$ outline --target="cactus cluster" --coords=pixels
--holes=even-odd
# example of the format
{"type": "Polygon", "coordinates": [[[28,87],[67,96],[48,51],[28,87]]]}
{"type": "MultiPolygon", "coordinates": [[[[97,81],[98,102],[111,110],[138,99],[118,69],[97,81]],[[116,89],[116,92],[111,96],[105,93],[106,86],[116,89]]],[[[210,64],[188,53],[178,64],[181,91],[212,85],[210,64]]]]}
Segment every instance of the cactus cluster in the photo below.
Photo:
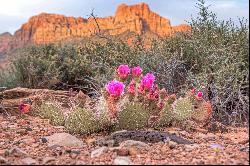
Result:
{"type": "Polygon", "coordinates": [[[88,134],[98,131],[100,126],[99,123],[99,121],[95,119],[91,110],[89,110],[81,108],[76,108],[69,116],[66,120],[65,122],[65,126],[67,130],[71,133],[88,134]]]}
{"type": "Polygon", "coordinates": [[[172,104],[173,112],[174,119],[179,122],[181,122],[187,120],[191,118],[193,113],[194,113],[194,107],[191,101],[188,97],[184,97],[184,98],[181,97],[179,98],[172,104]]]}
{"type": "Polygon", "coordinates": [[[48,102],[44,102],[44,104],[43,102],[39,108],[39,113],[38,113],[42,118],[49,119],[52,124],[54,125],[63,126],[65,122],[65,118],[60,108],[52,103],[48,102]]]}
{"type": "Polygon", "coordinates": [[[196,107],[197,107],[194,112],[192,116],[192,119],[197,122],[204,122],[204,123],[206,122],[211,118],[212,114],[212,106],[210,102],[205,101],[201,101],[196,107]]]}
{"type": "Polygon", "coordinates": [[[163,108],[165,109],[162,109],[159,122],[154,126],[156,127],[162,127],[169,126],[173,120],[174,119],[173,110],[173,109],[170,104],[165,104],[167,105],[163,108]]]}
{"type": "Polygon", "coordinates": [[[126,105],[124,105],[124,109],[118,113],[117,120],[117,129],[122,130],[120,129],[124,129],[131,130],[140,129],[146,126],[148,122],[149,116],[150,116],[149,111],[143,104],[137,102],[134,102],[130,103],[126,103],[126,105]]]}
{"type": "Polygon", "coordinates": [[[106,84],[105,89],[102,90],[102,95],[96,103],[94,109],[75,107],[73,113],[72,111],[66,119],[58,108],[51,104],[45,103],[41,105],[40,110],[42,117],[51,119],[52,123],[58,125],[64,125],[69,132],[73,133],[88,134],[102,130],[114,129],[117,130],[136,130],[148,127],[163,127],[175,124],[184,124],[191,120],[198,122],[203,122],[208,120],[212,113],[212,109],[211,104],[203,99],[203,93],[201,92],[196,93],[195,88],[182,97],[178,97],[174,94],[168,94],[167,90],[159,88],[155,82],[155,76],[151,73],[147,73],[144,77],[142,74],[142,69],[139,67],[132,68],[132,73],[130,77],[130,69],[127,65],[120,65],[117,70],[115,78],[119,80],[113,80],[106,84]],[[126,83],[130,83],[127,86],[126,83]]]}

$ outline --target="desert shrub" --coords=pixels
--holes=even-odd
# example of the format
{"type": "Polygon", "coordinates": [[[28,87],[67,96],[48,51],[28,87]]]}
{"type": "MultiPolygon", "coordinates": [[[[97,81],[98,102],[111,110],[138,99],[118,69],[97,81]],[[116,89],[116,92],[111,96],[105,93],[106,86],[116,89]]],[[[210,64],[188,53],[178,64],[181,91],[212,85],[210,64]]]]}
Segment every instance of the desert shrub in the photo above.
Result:
{"type": "Polygon", "coordinates": [[[22,85],[20,79],[21,74],[20,74],[18,70],[17,71],[13,65],[12,65],[8,67],[4,70],[0,70],[0,86],[11,88],[18,87],[16,86],[20,86],[22,85]]]}
{"type": "Polygon", "coordinates": [[[52,124],[55,125],[63,126],[65,122],[65,118],[61,110],[56,106],[52,103],[45,102],[43,103],[42,103],[40,107],[37,109],[39,109],[38,112],[39,114],[42,118],[49,119],[52,124]]]}
{"type": "Polygon", "coordinates": [[[99,131],[101,126],[101,124],[100,124],[102,121],[96,119],[94,116],[93,112],[90,110],[85,109],[81,108],[76,108],[68,117],[65,122],[65,126],[68,131],[72,133],[84,134],[88,134],[99,131]]]}

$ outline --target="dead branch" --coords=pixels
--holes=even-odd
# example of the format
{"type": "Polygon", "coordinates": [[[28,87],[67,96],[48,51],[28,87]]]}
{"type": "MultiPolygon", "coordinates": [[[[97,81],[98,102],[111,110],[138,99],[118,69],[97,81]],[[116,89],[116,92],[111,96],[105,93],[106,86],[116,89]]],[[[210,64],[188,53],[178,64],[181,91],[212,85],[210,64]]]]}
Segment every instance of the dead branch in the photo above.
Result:
{"type": "MultiPolygon", "coordinates": [[[[97,27],[98,32],[96,32],[98,33],[94,32],[94,35],[98,36],[100,38],[107,39],[105,40],[111,41],[112,41],[112,40],[103,34],[100,27],[95,15],[94,14],[94,9],[92,9],[90,16],[88,19],[92,17],[94,20],[97,27]]],[[[91,33],[91,30],[90,31],[91,33]]]]}

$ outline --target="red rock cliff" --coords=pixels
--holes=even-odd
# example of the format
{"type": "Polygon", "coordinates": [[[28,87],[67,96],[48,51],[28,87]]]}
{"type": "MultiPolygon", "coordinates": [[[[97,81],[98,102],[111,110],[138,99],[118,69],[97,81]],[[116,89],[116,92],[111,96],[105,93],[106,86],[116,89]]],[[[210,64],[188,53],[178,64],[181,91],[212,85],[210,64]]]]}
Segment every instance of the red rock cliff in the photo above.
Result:
{"type": "MultiPolygon", "coordinates": [[[[92,18],[88,19],[71,17],[67,17],[63,15],[42,13],[40,15],[34,16],[30,18],[28,22],[22,25],[20,29],[15,32],[13,39],[15,46],[20,46],[24,45],[28,43],[33,43],[37,44],[53,42],[59,41],[70,38],[81,37],[88,37],[94,34],[97,29],[96,21],[92,18]]],[[[122,4],[118,7],[114,17],[96,18],[101,30],[109,35],[117,35],[122,34],[126,32],[133,32],[140,35],[146,32],[150,32],[157,35],[161,37],[168,36],[176,32],[189,30],[190,26],[186,25],[182,25],[173,27],[171,25],[170,20],[166,19],[151,11],[148,5],[144,3],[140,3],[138,4],[129,6],[125,4],[122,4]]],[[[1,44],[1,38],[0,41],[1,44]]]]}

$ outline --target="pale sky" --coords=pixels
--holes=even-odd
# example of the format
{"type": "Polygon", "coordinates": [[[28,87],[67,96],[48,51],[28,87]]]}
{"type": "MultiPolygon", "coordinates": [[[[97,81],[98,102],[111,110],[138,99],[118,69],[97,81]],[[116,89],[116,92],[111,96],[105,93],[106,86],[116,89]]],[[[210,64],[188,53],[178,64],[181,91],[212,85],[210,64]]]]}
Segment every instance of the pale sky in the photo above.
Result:
{"type": "MultiPolygon", "coordinates": [[[[170,19],[172,25],[177,25],[185,22],[185,20],[190,21],[191,15],[195,16],[198,11],[196,7],[195,7],[197,0],[0,0],[0,33],[8,31],[12,33],[19,29],[23,23],[27,22],[31,16],[39,14],[43,12],[52,13],[63,14],[67,16],[82,17],[87,18],[93,8],[96,15],[100,17],[113,16],[115,13],[117,6],[122,3],[130,4],[135,4],[140,2],[144,2],[150,5],[151,10],[166,18],[170,19]]],[[[238,18],[242,18],[243,17],[249,20],[249,0],[206,0],[207,5],[212,5],[211,10],[216,13],[219,19],[223,19],[227,20],[230,18],[237,22],[238,18]]]]}

